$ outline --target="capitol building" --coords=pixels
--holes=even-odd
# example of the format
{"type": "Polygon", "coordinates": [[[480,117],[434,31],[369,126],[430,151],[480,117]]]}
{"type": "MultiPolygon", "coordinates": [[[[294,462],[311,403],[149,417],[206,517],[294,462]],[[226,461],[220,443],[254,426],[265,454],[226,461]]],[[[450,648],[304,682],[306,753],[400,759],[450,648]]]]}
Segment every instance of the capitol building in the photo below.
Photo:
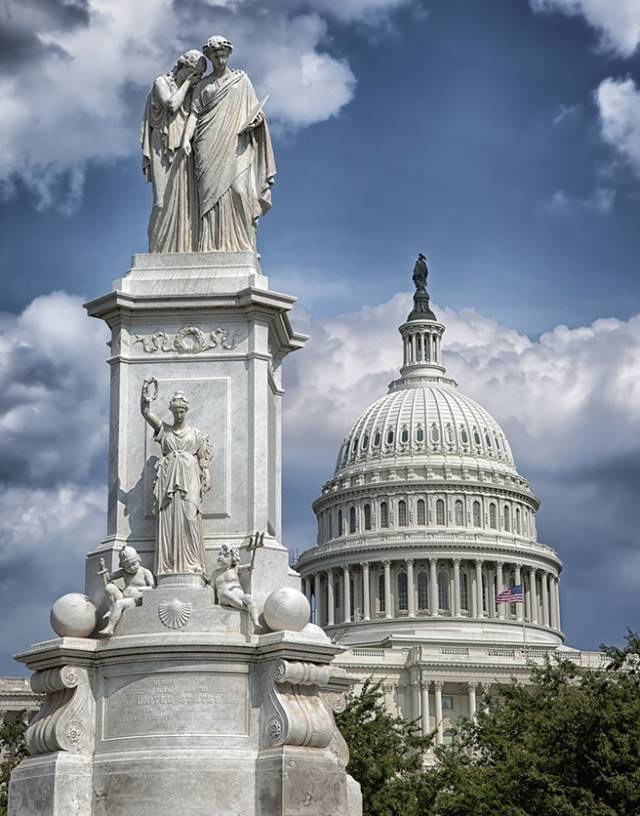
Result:
{"type": "Polygon", "coordinates": [[[317,545],[301,554],[297,567],[318,624],[349,650],[337,661],[362,683],[369,677],[381,681],[388,709],[420,723],[425,734],[437,729],[437,744],[454,741],[458,719],[473,715],[493,685],[528,678],[530,662],[540,663],[555,651],[586,666],[600,666],[601,654],[567,648],[561,626],[560,579],[563,564],[554,548],[537,539],[536,516],[540,503],[526,478],[518,472],[507,437],[495,419],[447,376],[442,350],[445,327],[429,307],[426,260],[420,255],[414,271],[414,308],[400,328],[401,375],[390,383],[388,393],[366,408],[356,419],[339,449],[334,475],[323,486],[313,506],[317,521],[317,545]],[[498,594],[513,585],[524,585],[524,604],[496,604],[498,594]]]}

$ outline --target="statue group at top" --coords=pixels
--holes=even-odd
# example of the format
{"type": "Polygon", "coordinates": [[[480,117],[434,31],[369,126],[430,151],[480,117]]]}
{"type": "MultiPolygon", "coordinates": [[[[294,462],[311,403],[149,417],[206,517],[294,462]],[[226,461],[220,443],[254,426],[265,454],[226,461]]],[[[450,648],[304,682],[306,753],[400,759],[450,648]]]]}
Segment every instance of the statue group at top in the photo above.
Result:
{"type": "Polygon", "coordinates": [[[250,80],[245,72],[229,68],[228,63],[233,46],[225,37],[213,36],[203,45],[203,51],[191,50],[180,56],[172,70],[156,79],[147,99],[141,135],[144,176],[153,186],[153,208],[149,224],[149,251],[155,253],[223,250],[230,251],[256,251],[256,221],[271,208],[271,188],[275,174],[275,163],[267,122],[250,80]],[[207,59],[211,62],[212,72],[206,75],[207,59]]]}

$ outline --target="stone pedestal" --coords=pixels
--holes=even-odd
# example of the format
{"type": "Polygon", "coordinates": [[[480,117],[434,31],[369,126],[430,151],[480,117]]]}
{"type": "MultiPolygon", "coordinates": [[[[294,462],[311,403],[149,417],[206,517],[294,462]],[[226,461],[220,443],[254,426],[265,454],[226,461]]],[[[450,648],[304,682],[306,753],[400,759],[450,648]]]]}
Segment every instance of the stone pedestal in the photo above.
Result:
{"type": "Polygon", "coordinates": [[[111,328],[111,411],[107,537],[87,557],[86,592],[102,614],[105,608],[103,582],[96,574],[100,557],[113,572],[123,545],[135,546],[148,569],[153,569],[156,534],[152,500],[156,445],[140,413],[140,388],[146,377],[156,377],[161,392],[152,409],[168,421],[167,402],[178,388],[190,398],[189,422],[210,436],[213,445],[212,488],[204,500],[202,518],[208,569],[212,573],[222,543],[246,548],[254,531],[264,532],[264,546],[256,551],[254,568],[244,591],[252,593],[262,625],[256,630],[246,611],[218,605],[207,575],[165,574],[123,613],[112,636],[66,637],[38,644],[18,657],[32,672],[32,687],[47,698],[27,730],[29,756],[11,775],[9,816],[255,816],[361,816],[359,788],[345,772],[349,752],[334,723],[333,710],[351,684],[344,672],[332,668],[333,657],[342,651],[317,627],[299,621],[299,596],[280,592],[271,621],[287,621],[287,597],[295,596],[290,618],[293,631],[270,631],[261,614],[266,597],[284,587],[299,588],[299,576],[288,567],[288,553],[281,543],[281,361],[287,353],[301,347],[306,338],[293,332],[287,314],[295,299],[270,291],[256,256],[250,252],[135,256],[130,274],[115,283],[113,292],[86,305],[90,315],[104,319],[111,328]]]}
{"type": "Polygon", "coordinates": [[[176,390],[183,390],[190,400],[189,423],[210,435],[213,448],[211,469],[212,490],[204,496],[202,521],[210,572],[221,542],[244,546],[255,530],[265,532],[264,548],[257,554],[254,584],[258,600],[263,600],[282,580],[282,569],[289,557],[281,542],[281,439],[282,359],[290,352],[302,347],[306,337],[293,331],[287,314],[296,298],[270,291],[256,255],[250,251],[135,255],[130,273],[114,283],[114,291],[85,305],[90,315],[105,320],[111,330],[111,390],[107,536],[87,559],[86,592],[95,603],[100,603],[104,587],[96,574],[101,556],[111,570],[117,568],[117,554],[126,543],[135,547],[152,570],[155,539],[152,486],[159,449],[140,413],[140,392],[143,379],[152,376],[159,380],[160,394],[152,409],[169,422],[168,401],[176,390]]]}

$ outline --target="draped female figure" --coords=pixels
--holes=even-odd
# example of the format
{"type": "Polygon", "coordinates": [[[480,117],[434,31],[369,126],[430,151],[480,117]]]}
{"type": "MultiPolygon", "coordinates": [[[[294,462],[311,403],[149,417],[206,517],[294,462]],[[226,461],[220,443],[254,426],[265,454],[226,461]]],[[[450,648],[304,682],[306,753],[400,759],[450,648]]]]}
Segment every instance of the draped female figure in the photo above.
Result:
{"type": "Polygon", "coordinates": [[[203,494],[210,489],[210,479],[208,465],[211,455],[210,443],[206,434],[186,424],[186,414],[189,408],[187,399],[182,392],[176,392],[170,401],[169,407],[174,419],[173,425],[164,422],[151,412],[150,403],[153,398],[150,393],[151,384],[155,383],[157,396],[157,382],[151,378],[144,381],[141,398],[141,413],[154,431],[154,440],[160,444],[161,455],[157,464],[154,487],[155,509],[157,517],[157,534],[155,568],[156,576],[179,573],[207,574],[201,512],[203,494]]]}
{"type": "Polygon", "coordinates": [[[180,150],[191,105],[192,91],[206,69],[206,59],[200,51],[190,50],[181,56],[170,71],[156,79],[147,98],[141,132],[141,141],[143,156],[143,174],[153,187],[153,207],[148,227],[149,253],[188,252],[196,249],[199,221],[192,158],[180,150]]]}
{"type": "Polygon", "coordinates": [[[232,45],[225,37],[210,37],[202,50],[212,63],[214,71],[202,79],[194,89],[191,110],[184,133],[183,145],[186,155],[193,152],[195,178],[198,196],[199,224],[198,251],[224,250],[229,251],[256,251],[256,221],[271,208],[271,188],[275,174],[275,162],[267,123],[250,80],[245,72],[227,67],[232,45]]]}

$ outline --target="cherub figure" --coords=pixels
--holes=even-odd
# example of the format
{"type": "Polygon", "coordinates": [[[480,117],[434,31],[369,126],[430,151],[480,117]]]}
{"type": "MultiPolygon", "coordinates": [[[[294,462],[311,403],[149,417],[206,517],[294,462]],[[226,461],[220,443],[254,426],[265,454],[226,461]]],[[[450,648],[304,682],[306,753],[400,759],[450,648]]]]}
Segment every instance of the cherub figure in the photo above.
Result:
{"type": "Polygon", "coordinates": [[[250,547],[253,551],[251,564],[240,565],[240,552],[238,546],[222,544],[217,560],[218,567],[213,574],[218,603],[223,606],[231,606],[235,608],[247,610],[255,627],[259,627],[258,613],[252,596],[246,593],[240,582],[240,571],[252,571],[255,558],[255,550],[262,545],[263,535],[256,534],[255,540],[252,536],[250,547]]]}
{"type": "Polygon", "coordinates": [[[110,608],[103,617],[109,618],[108,624],[99,633],[106,635],[112,635],[116,625],[120,619],[125,609],[135,606],[141,597],[143,592],[154,587],[154,577],[151,571],[142,566],[140,557],[135,548],[131,546],[126,546],[120,551],[119,558],[120,568],[112,573],[108,572],[103,559],[100,559],[100,569],[97,574],[102,575],[105,582],[105,591],[110,603],[110,608]],[[118,578],[124,581],[124,589],[121,590],[115,582],[118,578]]]}

